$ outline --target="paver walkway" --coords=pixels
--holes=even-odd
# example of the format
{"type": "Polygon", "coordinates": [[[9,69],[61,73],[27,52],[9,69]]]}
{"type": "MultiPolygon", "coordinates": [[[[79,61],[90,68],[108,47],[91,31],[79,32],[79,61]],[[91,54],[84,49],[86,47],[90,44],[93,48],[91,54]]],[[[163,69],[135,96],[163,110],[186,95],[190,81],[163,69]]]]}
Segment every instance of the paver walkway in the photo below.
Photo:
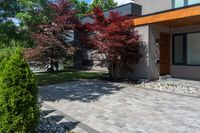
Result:
{"type": "Polygon", "coordinates": [[[200,133],[200,99],[192,97],[177,95],[166,93],[142,89],[136,88],[132,85],[117,83],[113,83],[97,80],[86,80],[84,81],[78,81],[70,82],[59,84],[40,87],[39,91],[41,100],[48,106],[58,110],[62,114],[72,122],[78,121],[74,127],[74,131],[78,133],[89,132],[93,132],[95,131],[105,133],[200,133]]]}

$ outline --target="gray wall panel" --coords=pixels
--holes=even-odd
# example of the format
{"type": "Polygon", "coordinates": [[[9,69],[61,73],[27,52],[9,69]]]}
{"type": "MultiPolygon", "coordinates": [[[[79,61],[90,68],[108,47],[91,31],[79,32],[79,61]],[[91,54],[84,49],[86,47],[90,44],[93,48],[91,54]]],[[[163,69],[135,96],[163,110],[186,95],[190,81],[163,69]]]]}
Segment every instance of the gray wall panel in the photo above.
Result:
{"type": "Polygon", "coordinates": [[[178,28],[174,28],[173,33],[173,34],[182,33],[189,32],[193,32],[200,31],[200,25],[192,25],[194,26],[190,26],[178,28]]]}
{"type": "Polygon", "coordinates": [[[150,25],[149,32],[149,68],[148,66],[149,72],[149,79],[152,80],[159,79],[160,73],[160,69],[159,64],[157,64],[155,60],[158,59],[160,59],[159,54],[159,48],[156,44],[156,39],[160,39],[160,32],[171,33],[171,29],[167,27],[156,25],[150,25]]]}
{"type": "Polygon", "coordinates": [[[137,27],[136,29],[139,33],[140,34],[142,35],[142,40],[143,42],[141,44],[141,48],[140,50],[143,55],[143,57],[141,58],[139,63],[133,66],[134,72],[130,74],[130,77],[139,78],[148,79],[148,42],[149,38],[148,35],[149,27],[147,26],[140,26],[142,27],[137,27]]]}
{"type": "MultiPolygon", "coordinates": [[[[141,16],[142,14],[141,6],[133,3],[127,3],[129,4],[122,5],[112,9],[104,12],[105,17],[108,17],[110,12],[118,12],[120,15],[125,16],[141,16]]],[[[88,22],[89,23],[93,23],[93,19],[89,16],[85,17],[80,21],[83,23],[83,24],[88,22]]]]}
{"type": "Polygon", "coordinates": [[[172,76],[175,78],[183,78],[187,79],[200,80],[200,67],[198,66],[180,66],[176,65],[178,66],[173,65],[172,68],[172,76]]]}
{"type": "Polygon", "coordinates": [[[170,0],[135,0],[135,3],[141,5],[142,5],[142,15],[150,14],[153,13],[162,11],[172,9],[172,1],[170,0]]]}

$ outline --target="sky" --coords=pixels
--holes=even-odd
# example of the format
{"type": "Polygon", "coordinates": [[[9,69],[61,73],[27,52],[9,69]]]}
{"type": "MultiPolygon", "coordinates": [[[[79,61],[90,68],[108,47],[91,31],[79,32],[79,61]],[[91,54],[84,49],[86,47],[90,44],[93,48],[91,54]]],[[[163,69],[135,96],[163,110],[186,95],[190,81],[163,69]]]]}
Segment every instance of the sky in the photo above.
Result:
{"type": "MultiPolygon", "coordinates": [[[[131,2],[131,0],[113,0],[119,4],[117,5],[125,4],[131,2]]],[[[88,3],[91,3],[92,0],[82,0],[85,1],[88,3]]]]}
{"type": "Polygon", "coordinates": [[[92,0],[82,0],[80,1],[84,1],[88,3],[91,3],[92,0]]]}

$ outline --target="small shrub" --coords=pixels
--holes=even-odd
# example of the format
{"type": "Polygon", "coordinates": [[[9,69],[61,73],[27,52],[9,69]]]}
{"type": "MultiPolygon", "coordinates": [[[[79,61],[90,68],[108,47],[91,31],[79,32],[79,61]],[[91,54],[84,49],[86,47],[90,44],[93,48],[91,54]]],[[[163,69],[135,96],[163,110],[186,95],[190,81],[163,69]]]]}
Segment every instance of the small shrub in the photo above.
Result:
{"type": "Polygon", "coordinates": [[[0,132],[3,133],[11,133],[15,132],[26,133],[31,131],[36,125],[38,121],[39,108],[38,107],[37,94],[38,92],[36,84],[36,80],[35,76],[29,68],[29,67],[26,61],[23,57],[21,51],[20,53],[19,51],[14,54],[7,60],[3,61],[4,67],[4,68],[0,74],[0,132]]]}

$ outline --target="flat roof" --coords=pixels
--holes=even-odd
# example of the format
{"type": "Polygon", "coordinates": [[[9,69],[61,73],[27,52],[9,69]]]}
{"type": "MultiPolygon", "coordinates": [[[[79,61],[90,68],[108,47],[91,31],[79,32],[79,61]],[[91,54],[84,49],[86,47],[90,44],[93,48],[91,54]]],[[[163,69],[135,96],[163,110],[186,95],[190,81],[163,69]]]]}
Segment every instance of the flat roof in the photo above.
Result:
{"type": "Polygon", "coordinates": [[[168,10],[151,14],[146,15],[130,20],[132,21],[134,26],[139,26],[151,24],[156,23],[158,23],[162,25],[169,26],[176,26],[174,27],[183,26],[192,25],[196,24],[200,24],[200,4],[195,4],[195,5],[179,8],[168,10]]]}

